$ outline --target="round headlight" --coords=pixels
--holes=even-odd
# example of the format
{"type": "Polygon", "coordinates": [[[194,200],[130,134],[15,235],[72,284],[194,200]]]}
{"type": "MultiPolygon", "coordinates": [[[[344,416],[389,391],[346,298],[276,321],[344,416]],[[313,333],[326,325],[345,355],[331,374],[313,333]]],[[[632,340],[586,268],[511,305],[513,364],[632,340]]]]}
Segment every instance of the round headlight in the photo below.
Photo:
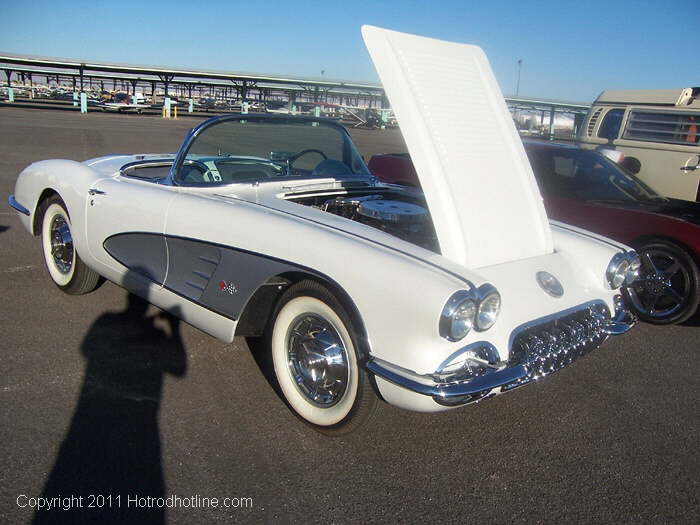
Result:
{"type": "Polygon", "coordinates": [[[636,252],[628,252],[629,267],[628,268],[625,279],[625,285],[631,285],[639,277],[641,266],[641,260],[639,256],[636,252]]]}
{"type": "Polygon", "coordinates": [[[474,318],[476,310],[476,306],[473,300],[469,299],[464,301],[456,308],[451,321],[450,334],[453,340],[460,340],[468,334],[474,323],[474,318]]]}
{"type": "Polygon", "coordinates": [[[625,253],[617,253],[610,262],[606,271],[606,276],[609,284],[612,289],[620,288],[625,281],[630,264],[630,262],[625,253]]]}
{"type": "Polygon", "coordinates": [[[481,300],[477,309],[476,320],[476,329],[480,331],[488,330],[490,328],[494,325],[500,312],[501,300],[500,295],[497,291],[493,291],[481,300]]]}
{"type": "Polygon", "coordinates": [[[469,333],[473,326],[476,313],[476,304],[474,292],[462,290],[457,292],[451,296],[444,307],[440,318],[439,329],[441,336],[450,341],[458,341],[462,339],[469,333]]]}

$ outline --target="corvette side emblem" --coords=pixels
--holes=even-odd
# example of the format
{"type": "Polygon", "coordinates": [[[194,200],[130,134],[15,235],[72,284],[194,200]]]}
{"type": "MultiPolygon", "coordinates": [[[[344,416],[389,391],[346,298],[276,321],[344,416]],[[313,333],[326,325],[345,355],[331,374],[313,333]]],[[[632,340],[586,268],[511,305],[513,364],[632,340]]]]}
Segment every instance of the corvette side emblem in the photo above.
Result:
{"type": "Polygon", "coordinates": [[[219,288],[221,292],[227,293],[231,295],[238,293],[238,290],[234,283],[221,280],[219,283],[219,288]]]}

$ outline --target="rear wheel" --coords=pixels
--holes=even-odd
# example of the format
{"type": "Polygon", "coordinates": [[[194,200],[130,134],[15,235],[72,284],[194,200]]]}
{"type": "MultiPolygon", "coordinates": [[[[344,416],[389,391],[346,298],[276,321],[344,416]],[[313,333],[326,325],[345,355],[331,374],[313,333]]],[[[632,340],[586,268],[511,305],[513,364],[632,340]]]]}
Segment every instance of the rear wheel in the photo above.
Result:
{"type": "Polygon", "coordinates": [[[88,268],[80,258],[74,246],[71,228],[71,222],[65,205],[59,196],[55,195],[44,201],[42,208],[42,225],[41,234],[44,257],[47,269],[52,280],[61,290],[69,294],[78,295],[91,292],[99,285],[100,275],[88,268]]]}
{"type": "Polygon", "coordinates": [[[630,300],[640,319],[653,324],[669,324],[680,323],[691,317],[696,311],[700,302],[700,273],[697,265],[690,254],[675,244],[664,240],[653,240],[640,245],[637,250],[642,262],[641,278],[626,290],[630,300]]]}
{"type": "Polygon", "coordinates": [[[353,431],[368,419],[376,408],[377,400],[366,372],[359,366],[357,340],[349,317],[335,297],[324,287],[313,281],[304,281],[290,287],[279,301],[268,336],[275,376],[281,392],[289,405],[298,416],[317,430],[328,435],[342,435],[353,431]]]}

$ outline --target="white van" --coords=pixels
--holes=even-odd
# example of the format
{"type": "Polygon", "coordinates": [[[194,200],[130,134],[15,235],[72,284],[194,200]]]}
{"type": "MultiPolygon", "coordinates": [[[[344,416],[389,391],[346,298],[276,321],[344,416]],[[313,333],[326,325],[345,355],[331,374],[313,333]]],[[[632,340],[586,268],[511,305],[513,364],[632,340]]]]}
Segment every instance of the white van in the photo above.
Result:
{"type": "Polygon", "coordinates": [[[645,90],[605,91],[595,100],[578,134],[578,140],[584,148],[593,149],[607,147],[621,151],[625,156],[624,165],[660,193],[675,198],[700,201],[700,87],[671,90],[645,90]]]}

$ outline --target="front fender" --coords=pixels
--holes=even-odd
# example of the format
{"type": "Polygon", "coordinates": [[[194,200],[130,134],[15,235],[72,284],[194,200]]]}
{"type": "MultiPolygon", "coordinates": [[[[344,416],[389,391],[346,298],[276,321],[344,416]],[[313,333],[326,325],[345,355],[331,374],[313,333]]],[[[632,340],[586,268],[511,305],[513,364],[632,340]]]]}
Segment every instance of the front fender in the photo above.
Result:
{"type": "MultiPolygon", "coordinates": [[[[182,193],[173,202],[168,212],[166,235],[176,237],[194,239],[231,247],[262,258],[279,260],[311,270],[330,279],[347,294],[357,308],[365,328],[369,347],[373,356],[422,372],[433,371],[435,366],[460,345],[439,337],[438,324],[440,313],[447,300],[456,290],[469,288],[468,281],[450,275],[443,270],[385,246],[371,242],[337,229],[318,224],[241,200],[223,201],[198,195],[182,193]]],[[[252,277],[244,267],[230,267],[222,279],[236,283],[252,277]]]]}
{"type": "Polygon", "coordinates": [[[85,252],[86,248],[84,210],[89,188],[102,177],[93,169],[81,163],[72,160],[54,159],[33,163],[22,171],[19,175],[15,185],[15,199],[30,211],[30,214],[21,216],[22,223],[29,232],[35,235],[40,234],[40,227],[36,229],[37,221],[37,215],[43,197],[48,192],[54,192],[58,194],[65,204],[72,223],[73,240],[79,251],[85,252]]]}
{"type": "Polygon", "coordinates": [[[604,289],[609,288],[605,278],[605,272],[612,257],[617,253],[632,250],[629,246],[595,233],[556,221],[551,222],[555,250],[565,256],[578,271],[585,273],[588,281],[596,284],[604,289]]]}

